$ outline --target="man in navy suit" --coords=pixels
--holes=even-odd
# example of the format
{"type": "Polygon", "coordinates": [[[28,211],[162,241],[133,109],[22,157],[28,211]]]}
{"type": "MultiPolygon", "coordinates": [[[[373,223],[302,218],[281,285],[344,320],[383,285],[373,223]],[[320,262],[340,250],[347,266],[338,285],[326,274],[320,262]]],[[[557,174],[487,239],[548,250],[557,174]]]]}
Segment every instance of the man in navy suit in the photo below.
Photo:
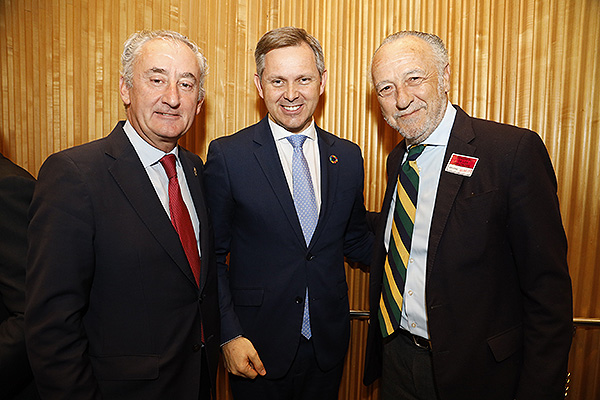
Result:
{"type": "Polygon", "coordinates": [[[26,323],[26,338],[29,356],[39,390],[44,399],[209,399],[211,382],[214,386],[219,350],[219,324],[216,267],[213,239],[203,189],[203,163],[199,157],[178,146],[178,139],[189,130],[203,103],[206,62],[196,45],[180,34],[170,31],[141,31],[132,35],[125,43],[122,59],[123,67],[119,92],[126,108],[127,121],[119,122],[108,137],[51,155],[41,168],[30,212],[26,323]]]}
{"type": "Polygon", "coordinates": [[[373,237],[367,230],[363,194],[363,160],[358,146],[324,131],[315,125],[313,115],[328,78],[319,42],[302,29],[287,27],[268,32],[258,42],[255,54],[257,69],[254,82],[269,112],[263,120],[233,135],[217,139],[210,144],[206,166],[206,178],[210,209],[215,228],[215,239],[218,263],[223,352],[226,367],[231,373],[231,386],[235,399],[337,399],[350,332],[348,293],[343,256],[365,263],[370,261],[373,237]],[[309,175],[297,176],[300,159],[309,175]],[[293,147],[299,138],[301,153],[293,147]]]}
{"type": "Polygon", "coordinates": [[[473,400],[558,400],[563,398],[572,330],[572,294],[566,259],[567,244],[559,209],[556,178],[545,146],[536,132],[474,118],[448,102],[450,71],[447,52],[443,43],[437,36],[418,32],[401,32],[385,39],[372,59],[372,78],[384,119],[405,138],[389,155],[387,162],[388,182],[377,231],[370,280],[370,320],[366,360],[365,383],[369,384],[382,375],[382,399],[473,400]],[[395,223],[394,214],[402,215],[409,206],[394,206],[397,197],[403,205],[411,188],[403,178],[409,168],[418,172],[415,223],[395,223]],[[407,231],[413,231],[404,266],[405,278],[399,283],[400,268],[393,268],[394,261],[385,262],[388,252],[398,248],[392,226],[397,226],[403,242],[407,231]],[[402,292],[396,307],[392,303],[394,285],[402,292]],[[418,157],[407,161],[407,151],[418,157]]]}

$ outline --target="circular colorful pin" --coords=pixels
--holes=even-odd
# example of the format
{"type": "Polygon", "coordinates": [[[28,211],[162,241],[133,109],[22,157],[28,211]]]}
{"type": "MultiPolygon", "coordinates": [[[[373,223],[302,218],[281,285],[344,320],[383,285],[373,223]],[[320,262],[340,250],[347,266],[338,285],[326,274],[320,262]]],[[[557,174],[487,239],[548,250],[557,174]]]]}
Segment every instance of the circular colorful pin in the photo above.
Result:
{"type": "Polygon", "coordinates": [[[336,164],[338,161],[338,160],[337,156],[333,155],[330,155],[329,160],[332,164],[336,164]]]}

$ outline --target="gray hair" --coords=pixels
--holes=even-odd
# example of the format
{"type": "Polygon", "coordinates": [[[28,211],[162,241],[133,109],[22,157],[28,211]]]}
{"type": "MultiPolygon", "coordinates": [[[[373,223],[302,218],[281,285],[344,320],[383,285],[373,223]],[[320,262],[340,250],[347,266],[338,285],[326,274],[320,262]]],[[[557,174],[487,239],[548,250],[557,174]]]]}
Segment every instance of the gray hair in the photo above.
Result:
{"type": "Polygon", "coordinates": [[[269,51],[281,48],[301,45],[302,43],[306,43],[314,53],[317,69],[322,77],[325,70],[325,65],[323,51],[321,46],[318,40],[301,28],[291,27],[283,27],[269,31],[263,35],[257,44],[255,51],[255,59],[258,77],[261,78],[265,68],[265,59],[266,55],[269,51]]]}
{"type": "Polygon", "coordinates": [[[416,31],[401,31],[396,33],[392,34],[385,38],[381,44],[375,52],[376,53],[382,47],[387,44],[402,38],[409,37],[416,37],[421,39],[430,45],[434,55],[438,69],[441,75],[443,70],[449,63],[449,58],[447,50],[441,38],[433,34],[416,31]]]}
{"type": "Polygon", "coordinates": [[[125,42],[121,59],[122,68],[121,75],[127,87],[131,88],[133,83],[133,67],[139,55],[144,44],[155,39],[160,39],[170,41],[174,43],[182,43],[190,48],[196,56],[200,70],[199,83],[199,95],[198,100],[203,100],[205,93],[204,83],[208,72],[208,67],[206,59],[199,49],[199,47],[185,36],[177,32],[168,30],[144,30],[133,33],[125,42]]]}

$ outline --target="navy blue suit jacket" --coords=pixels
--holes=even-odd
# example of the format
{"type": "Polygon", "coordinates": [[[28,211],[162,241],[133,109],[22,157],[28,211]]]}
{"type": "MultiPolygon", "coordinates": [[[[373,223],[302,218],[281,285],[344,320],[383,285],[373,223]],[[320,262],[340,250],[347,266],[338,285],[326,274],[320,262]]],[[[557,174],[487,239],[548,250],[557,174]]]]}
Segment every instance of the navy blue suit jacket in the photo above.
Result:
{"type": "Polygon", "coordinates": [[[344,256],[369,264],[373,239],[366,226],[363,192],[363,160],[358,146],[317,128],[321,170],[322,203],[318,223],[310,244],[305,244],[301,228],[268,121],[266,116],[262,121],[235,134],[214,140],[209,147],[205,175],[211,215],[214,223],[218,269],[223,343],[241,334],[252,342],[265,366],[268,378],[278,378],[284,375],[293,361],[300,338],[305,288],[309,286],[312,335],[318,364],[325,371],[343,361],[348,346],[350,330],[348,294],[344,265],[344,256]]]}
{"type": "Polygon", "coordinates": [[[41,168],[30,212],[26,323],[26,337],[29,356],[40,393],[47,399],[89,399],[103,397],[113,399],[198,399],[201,369],[201,319],[203,323],[210,372],[214,381],[219,352],[219,325],[216,268],[211,230],[203,191],[202,162],[199,157],[181,148],[179,154],[200,222],[202,264],[200,289],[196,284],[178,236],[120,122],[106,138],[60,152],[49,157],[41,168]]]}
{"type": "MultiPolygon", "coordinates": [[[[482,400],[558,400],[563,398],[569,349],[572,335],[572,294],[566,259],[567,245],[559,209],[556,178],[546,148],[537,134],[527,130],[470,117],[457,106],[457,112],[447,148],[436,197],[428,247],[426,281],[426,303],[435,378],[441,400],[482,400]],[[471,177],[467,177],[443,171],[453,153],[479,158],[471,177]]],[[[390,154],[387,161],[388,182],[378,227],[370,278],[370,302],[371,322],[369,328],[364,382],[369,384],[381,375],[382,337],[377,319],[382,283],[383,267],[386,254],[383,242],[385,223],[405,147],[402,141],[390,154]]]]}

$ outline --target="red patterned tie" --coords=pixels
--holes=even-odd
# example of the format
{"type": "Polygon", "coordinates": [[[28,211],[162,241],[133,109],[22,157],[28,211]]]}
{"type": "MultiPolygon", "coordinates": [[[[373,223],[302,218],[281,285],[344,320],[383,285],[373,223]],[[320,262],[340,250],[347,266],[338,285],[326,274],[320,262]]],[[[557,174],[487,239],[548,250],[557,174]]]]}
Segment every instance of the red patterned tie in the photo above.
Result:
{"type": "Polygon", "coordinates": [[[179,236],[187,258],[190,265],[197,284],[199,285],[201,263],[198,250],[196,238],[188,210],[183,200],[181,193],[176,170],[176,158],[174,154],[166,154],[160,161],[167,174],[169,181],[168,189],[169,201],[169,207],[172,223],[179,236]]]}

